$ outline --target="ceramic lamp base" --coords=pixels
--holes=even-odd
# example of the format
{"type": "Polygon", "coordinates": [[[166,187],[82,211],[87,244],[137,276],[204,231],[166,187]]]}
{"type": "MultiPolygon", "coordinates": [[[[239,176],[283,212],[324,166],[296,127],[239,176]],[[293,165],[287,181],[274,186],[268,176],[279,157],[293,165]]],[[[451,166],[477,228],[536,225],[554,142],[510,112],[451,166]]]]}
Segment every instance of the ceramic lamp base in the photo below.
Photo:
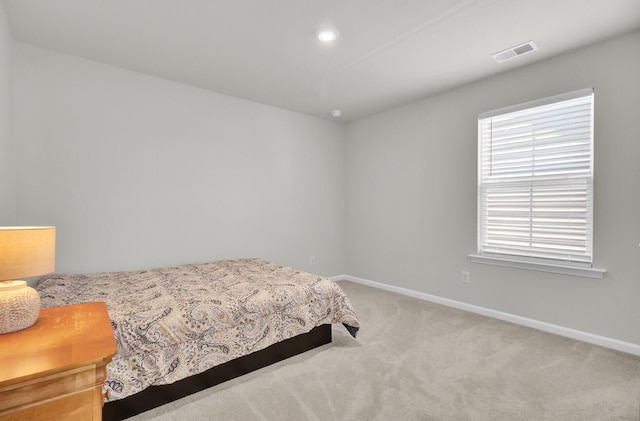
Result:
{"type": "Polygon", "coordinates": [[[18,331],[27,328],[35,324],[39,314],[40,308],[40,297],[36,290],[28,286],[25,281],[5,281],[0,283],[0,334],[3,334],[18,331]]]}

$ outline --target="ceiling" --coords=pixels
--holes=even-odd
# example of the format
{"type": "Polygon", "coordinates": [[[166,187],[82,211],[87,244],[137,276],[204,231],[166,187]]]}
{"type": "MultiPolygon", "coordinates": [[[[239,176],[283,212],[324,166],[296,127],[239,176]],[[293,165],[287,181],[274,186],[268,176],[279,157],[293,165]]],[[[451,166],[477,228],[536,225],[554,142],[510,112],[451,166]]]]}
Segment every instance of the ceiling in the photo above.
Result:
{"type": "Polygon", "coordinates": [[[108,0],[2,0],[14,39],[112,65],[257,102],[330,119],[332,110],[342,110],[339,121],[350,121],[466,83],[566,52],[572,49],[640,28],[640,0],[108,0]],[[490,55],[533,39],[540,49],[499,65],[490,55]],[[331,46],[317,41],[316,32],[325,26],[339,30],[338,40],[331,46]]]}

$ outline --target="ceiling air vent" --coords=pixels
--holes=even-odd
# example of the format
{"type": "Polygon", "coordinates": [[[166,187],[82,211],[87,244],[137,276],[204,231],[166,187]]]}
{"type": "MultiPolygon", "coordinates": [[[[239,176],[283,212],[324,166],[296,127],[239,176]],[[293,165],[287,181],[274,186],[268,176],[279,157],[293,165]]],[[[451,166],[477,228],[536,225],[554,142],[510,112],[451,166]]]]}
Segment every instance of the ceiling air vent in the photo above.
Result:
{"type": "Polygon", "coordinates": [[[491,56],[499,63],[501,63],[522,55],[538,50],[538,48],[532,40],[527,42],[510,48],[494,54],[491,56]]]}

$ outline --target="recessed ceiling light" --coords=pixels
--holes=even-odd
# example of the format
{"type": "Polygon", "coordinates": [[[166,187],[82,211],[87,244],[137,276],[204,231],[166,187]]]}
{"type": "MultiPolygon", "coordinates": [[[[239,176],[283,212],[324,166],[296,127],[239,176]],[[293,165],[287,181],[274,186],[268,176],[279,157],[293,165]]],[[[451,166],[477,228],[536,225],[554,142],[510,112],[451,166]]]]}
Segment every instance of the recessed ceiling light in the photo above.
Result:
{"type": "Polygon", "coordinates": [[[332,29],[325,29],[318,32],[317,35],[318,40],[319,40],[324,43],[329,43],[333,42],[337,39],[338,35],[338,32],[332,29]]]}
{"type": "Polygon", "coordinates": [[[336,118],[341,116],[342,112],[341,110],[333,110],[332,112],[331,110],[331,115],[336,118]]]}

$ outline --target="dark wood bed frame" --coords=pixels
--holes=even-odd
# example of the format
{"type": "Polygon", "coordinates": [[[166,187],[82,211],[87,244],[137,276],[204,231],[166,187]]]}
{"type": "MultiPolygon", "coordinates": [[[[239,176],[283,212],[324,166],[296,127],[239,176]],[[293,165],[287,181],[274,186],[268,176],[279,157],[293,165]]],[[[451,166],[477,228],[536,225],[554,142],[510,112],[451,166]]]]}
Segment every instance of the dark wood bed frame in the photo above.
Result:
{"type": "Polygon", "coordinates": [[[192,376],[168,385],[153,386],[126,398],[106,403],[103,408],[103,420],[109,421],[122,420],[216,385],[307,351],[332,341],[331,330],[331,325],[325,324],[315,328],[308,333],[296,336],[270,346],[264,349],[230,361],[210,369],[200,374],[192,376]]]}

